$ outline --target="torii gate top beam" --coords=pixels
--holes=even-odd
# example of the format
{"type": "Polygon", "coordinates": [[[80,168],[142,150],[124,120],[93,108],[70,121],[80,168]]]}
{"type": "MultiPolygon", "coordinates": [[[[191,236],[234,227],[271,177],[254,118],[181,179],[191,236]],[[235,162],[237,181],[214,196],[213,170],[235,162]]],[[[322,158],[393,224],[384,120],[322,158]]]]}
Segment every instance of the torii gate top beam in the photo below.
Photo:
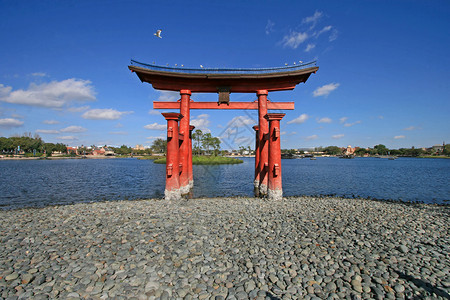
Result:
{"type": "Polygon", "coordinates": [[[292,66],[273,68],[231,69],[213,69],[209,68],[195,69],[167,67],[140,63],[132,60],[132,64],[128,68],[137,74],[141,81],[150,83],[155,89],[164,90],[179,91],[186,88],[192,92],[216,93],[224,89],[229,92],[240,93],[253,93],[259,90],[275,91],[288,90],[294,89],[296,85],[302,82],[306,82],[311,74],[317,72],[318,68],[314,62],[292,66]]]}

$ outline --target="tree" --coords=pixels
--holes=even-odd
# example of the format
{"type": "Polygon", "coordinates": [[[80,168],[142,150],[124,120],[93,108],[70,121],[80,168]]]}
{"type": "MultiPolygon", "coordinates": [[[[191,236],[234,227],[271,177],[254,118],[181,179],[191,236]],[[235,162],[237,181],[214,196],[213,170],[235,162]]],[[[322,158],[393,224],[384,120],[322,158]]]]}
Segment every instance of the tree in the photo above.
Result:
{"type": "Polygon", "coordinates": [[[355,154],[359,156],[363,156],[368,153],[369,153],[369,151],[363,148],[358,148],[355,152],[355,154]]]}
{"type": "Polygon", "coordinates": [[[131,147],[125,146],[127,145],[123,145],[119,148],[113,148],[114,152],[119,155],[128,155],[132,153],[132,151],[131,147]]]}
{"type": "Polygon", "coordinates": [[[213,137],[212,137],[211,133],[205,133],[207,134],[203,134],[202,141],[202,147],[206,150],[207,154],[210,154],[209,150],[212,145],[212,141],[213,137]]]}
{"type": "Polygon", "coordinates": [[[443,155],[450,156],[450,145],[445,145],[443,151],[443,155]]]}
{"type": "Polygon", "coordinates": [[[55,144],[51,143],[44,143],[42,147],[45,152],[47,157],[51,156],[53,151],[57,151],[55,150],[57,149],[55,144]]]}
{"type": "Polygon", "coordinates": [[[213,147],[214,151],[214,155],[217,156],[220,150],[220,146],[221,142],[219,138],[215,137],[213,137],[211,141],[211,146],[213,147]]]}
{"type": "Polygon", "coordinates": [[[55,151],[57,151],[63,153],[67,151],[67,145],[66,145],[62,143],[58,143],[55,145],[56,149],[55,151]]]}
{"type": "Polygon", "coordinates": [[[342,153],[342,152],[341,148],[340,148],[336,146],[329,146],[323,149],[323,150],[326,154],[331,155],[338,155],[342,153]]]}
{"type": "Polygon", "coordinates": [[[192,135],[192,139],[193,139],[195,143],[194,144],[194,149],[197,153],[197,155],[200,155],[200,147],[203,137],[203,132],[199,129],[197,129],[192,135]]]}
{"type": "Polygon", "coordinates": [[[243,155],[244,151],[246,150],[245,147],[241,146],[239,146],[239,151],[240,155],[243,155]]]}
{"type": "Polygon", "coordinates": [[[167,140],[160,138],[159,138],[153,141],[151,148],[154,152],[159,153],[166,153],[167,147],[167,140]]]}
{"type": "Polygon", "coordinates": [[[383,144],[379,144],[379,145],[374,146],[375,154],[382,155],[387,155],[389,151],[389,149],[384,145],[383,144]]]}

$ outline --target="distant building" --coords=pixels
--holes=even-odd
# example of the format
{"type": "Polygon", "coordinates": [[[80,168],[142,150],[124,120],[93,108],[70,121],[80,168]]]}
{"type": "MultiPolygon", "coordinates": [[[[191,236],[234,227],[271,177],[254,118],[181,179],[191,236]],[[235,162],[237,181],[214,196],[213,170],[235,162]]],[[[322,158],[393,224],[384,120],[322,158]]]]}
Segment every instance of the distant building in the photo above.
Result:
{"type": "Polygon", "coordinates": [[[431,147],[432,152],[438,154],[443,153],[443,152],[445,148],[445,143],[441,144],[443,145],[435,145],[431,147]]]}
{"type": "Polygon", "coordinates": [[[135,150],[145,150],[145,148],[141,143],[141,145],[137,145],[132,149],[135,150]]]}
{"type": "Polygon", "coordinates": [[[78,155],[78,147],[67,147],[67,154],[74,154],[78,155]]]}
{"type": "Polygon", "coordinates": [[[351,145],[348,145],[347,148],[342,148],[342,154],[345,155],[353,155],[355,152],[357,148],[356,147],[352,148],[351,145]]]}

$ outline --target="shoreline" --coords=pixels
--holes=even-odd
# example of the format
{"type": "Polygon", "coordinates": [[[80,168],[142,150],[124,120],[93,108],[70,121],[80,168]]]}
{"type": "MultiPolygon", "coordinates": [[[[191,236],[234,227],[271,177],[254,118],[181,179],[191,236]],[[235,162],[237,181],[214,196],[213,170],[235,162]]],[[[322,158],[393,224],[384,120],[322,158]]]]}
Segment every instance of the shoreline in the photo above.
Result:
{"type": "Polygon", "coordinates": [[[114,298],[123,299],[134,297],[145,299],[239,299],[272,297],[287,299],[343,297],[364,298],[419,298],[448,299],[450,290],[450,231],[448,221],[449,207],[430,204],[414,204],[333,197],[289,197],[277,202],[245,197],[231,198],[203,198],[170,202],[163,200],[153,200],[98,202],[0,211],[2,226],[0,230],[0,297],[7,298],[15,295],[24,298],[114,298]]]}
{"type": "MultiPolygon", "coordinates": [[[[444,200],[443,203],[429,203],[421,201],[408,201],[400,199],[382,199],[371,197],[363,197],[355,195],[351,196],[341,196],[332,194],[330,195],[303,195],[283,196],[283,201],[287,201],[298,198],[311,198],[324,199],[328,198],[337,199],[342,199],[379,202],[390,204],[401,204],[409,206],[417,206],[415,207],[426,206],[450,208],[450,200],[444,200]]],[[[142,199],[144,198],[128,199],[100,200],[96,201],[85,201],[65,203],[61,203],[47,204],[40,206],[31,205],[27,206],[8,208],[2,208],[8,205],[0,205],[0,211],[10,211],[26,209],[44,209],[50,207],[69,206],[81,204],[110,203],[132,202],[143,201],[165,201],[164,197],[158,198],[142,199]]],[[[227,197],[223,196],[211,197],[199,197],[187,198],[185,194],[182,201],[192,201],[210,199],[215,199],[219,200],[222,199],[225,201],[228,199],[254,199],[268,202],[267,198],[263,198],[248,196],[235,196],[227,197]]]]}

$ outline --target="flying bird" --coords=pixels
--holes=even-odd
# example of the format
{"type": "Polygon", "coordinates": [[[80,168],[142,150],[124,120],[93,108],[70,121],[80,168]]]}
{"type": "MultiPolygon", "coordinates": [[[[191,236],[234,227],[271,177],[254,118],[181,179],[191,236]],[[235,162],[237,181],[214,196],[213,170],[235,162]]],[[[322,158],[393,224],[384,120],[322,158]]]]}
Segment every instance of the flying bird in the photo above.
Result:
{"type": "Polygon", "coordinates": [[[154,33],[155,36],[159,38],[162,38],[161,35],[162,30],[160,29],[155,32],[157,33],[154,33]]]}
{"type": "Polygon", "coordinates": [[[300,64],[304,63],[302,62],[304,61],[299,61],[300,64]]]}
{"type": "Polygon", "coordinates": [[[201,68],[204,68],[203,65],[200,65],[201,68]]]}

